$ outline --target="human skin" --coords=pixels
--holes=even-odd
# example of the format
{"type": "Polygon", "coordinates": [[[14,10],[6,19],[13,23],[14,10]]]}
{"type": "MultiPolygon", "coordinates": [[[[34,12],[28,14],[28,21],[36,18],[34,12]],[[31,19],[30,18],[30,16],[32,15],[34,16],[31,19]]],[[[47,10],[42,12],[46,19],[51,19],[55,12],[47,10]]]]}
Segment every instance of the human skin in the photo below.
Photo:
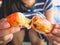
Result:
{"type": "Polygon", "coordinates": [[[19,31],[20,31],[20,27],[16,26],[18,27],[10,27],[10,24],[9,23],[4,20],[6,19],[1,19],[0,22],[0,44],[4,45],[12,40],[13,36],[13,33],[15,33],[19,31]]]}

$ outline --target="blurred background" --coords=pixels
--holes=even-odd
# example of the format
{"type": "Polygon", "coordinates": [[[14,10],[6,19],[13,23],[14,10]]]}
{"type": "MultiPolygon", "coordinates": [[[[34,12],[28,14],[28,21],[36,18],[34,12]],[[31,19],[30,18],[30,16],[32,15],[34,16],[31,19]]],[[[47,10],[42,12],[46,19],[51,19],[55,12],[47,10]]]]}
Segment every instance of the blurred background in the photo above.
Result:
{"type": "Polygon", "coordinates": [[[60,0],[52,0],[54,8],[53,10],[54,16],[56,23],[60,24],[60,0]]]}
{"type": "MultiPolygon", "coordinates": [[[[60,24],[60,0],[52,0],[54,8],[53,10],[54,16],[54,20],[55,18],[56,23],[60,24]]],[[[28,40],[28,38],[25,38],[23,45],[31,45],[31,44],[28,40]]],[[[0,0],[0,6],[1,8],[2,1],[3,0],[0,0]]],[[[44,44],[46,45],[46,43],[44,44]]]]}

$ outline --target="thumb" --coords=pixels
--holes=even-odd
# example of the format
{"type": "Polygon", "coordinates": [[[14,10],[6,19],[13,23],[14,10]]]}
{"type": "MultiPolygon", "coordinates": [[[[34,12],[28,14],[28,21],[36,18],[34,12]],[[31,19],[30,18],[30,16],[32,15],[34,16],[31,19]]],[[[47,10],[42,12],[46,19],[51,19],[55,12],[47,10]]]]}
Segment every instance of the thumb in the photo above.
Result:
{"type": "Polygon", "coordinates": [[[4,29],[10,27],[10,25],[7,21],[6,23],[6,19],[4,18],[0,20],[0,29],[4,29]]]}

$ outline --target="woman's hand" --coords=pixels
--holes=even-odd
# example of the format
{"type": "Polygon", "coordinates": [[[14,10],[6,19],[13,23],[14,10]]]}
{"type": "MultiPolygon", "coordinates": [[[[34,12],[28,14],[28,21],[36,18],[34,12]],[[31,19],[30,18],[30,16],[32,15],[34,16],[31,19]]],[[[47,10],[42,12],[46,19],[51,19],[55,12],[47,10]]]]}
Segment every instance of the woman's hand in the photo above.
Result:
{"type": "Polygon", "coordinates": [[[0,44],[5,44],[12,40],[13,36],[13,33],[15,33],[19,31],[20,29],[20,27],[16,26],[18,27],[10,27],[10,24],[4,20],[7,20],[5,19],[1,19],[0,22],[0,44]]]}
{"type": "Polygon", "coordinates": [[[56,26],[52,32],[53,33],[45,34],[45,35],[49,41],[52,39],[54,43],[54,45],[60,45],[60,25],[56,25],[56,26]]]}
{"type": "Polygon", "coordinates": [[[53,39],[55,45],[60,45],[60,29],[54,29],[54,31],[52,33],[53,37],[52,35],[53,39]]]}

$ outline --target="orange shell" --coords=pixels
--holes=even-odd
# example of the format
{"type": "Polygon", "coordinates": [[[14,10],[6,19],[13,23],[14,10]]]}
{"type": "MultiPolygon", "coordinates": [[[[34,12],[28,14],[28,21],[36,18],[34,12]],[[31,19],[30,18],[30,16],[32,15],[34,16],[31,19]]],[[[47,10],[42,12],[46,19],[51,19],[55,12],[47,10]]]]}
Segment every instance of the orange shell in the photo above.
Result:
{"type": "Polygon", "coordinates": [[[34,30],[38,32],[43,32],[47,33],[51,31],[52,30],[52,26],[50,22],[49,22],[45,19],[39,16],[34,16],[32,19],[32,24],[31,25],[34,30]]]}
{"type": "Polygon", "coordinates": [[[15,12],[17,13],[13,13],[6,17],[8,23],[12,26],[19,26],[17,25],[21,26],[21,20],[19,14],[20,16],[19,12],[15,12]]]}
{"type": "MultiPolygon", "coordinates": [[[[6,17],[8,23],[12,26],[21,26],[19,27],[23,26],[22,27],[26,26],[30,26],[29,25],[28,23],[31,21],[29,19],[25,17],[22,13],[18,12],[14,12],[16,13],[13,13],[6,17]]],[[[27,27],[27,28],[28,28],[29,27],[27,27]]]]}

